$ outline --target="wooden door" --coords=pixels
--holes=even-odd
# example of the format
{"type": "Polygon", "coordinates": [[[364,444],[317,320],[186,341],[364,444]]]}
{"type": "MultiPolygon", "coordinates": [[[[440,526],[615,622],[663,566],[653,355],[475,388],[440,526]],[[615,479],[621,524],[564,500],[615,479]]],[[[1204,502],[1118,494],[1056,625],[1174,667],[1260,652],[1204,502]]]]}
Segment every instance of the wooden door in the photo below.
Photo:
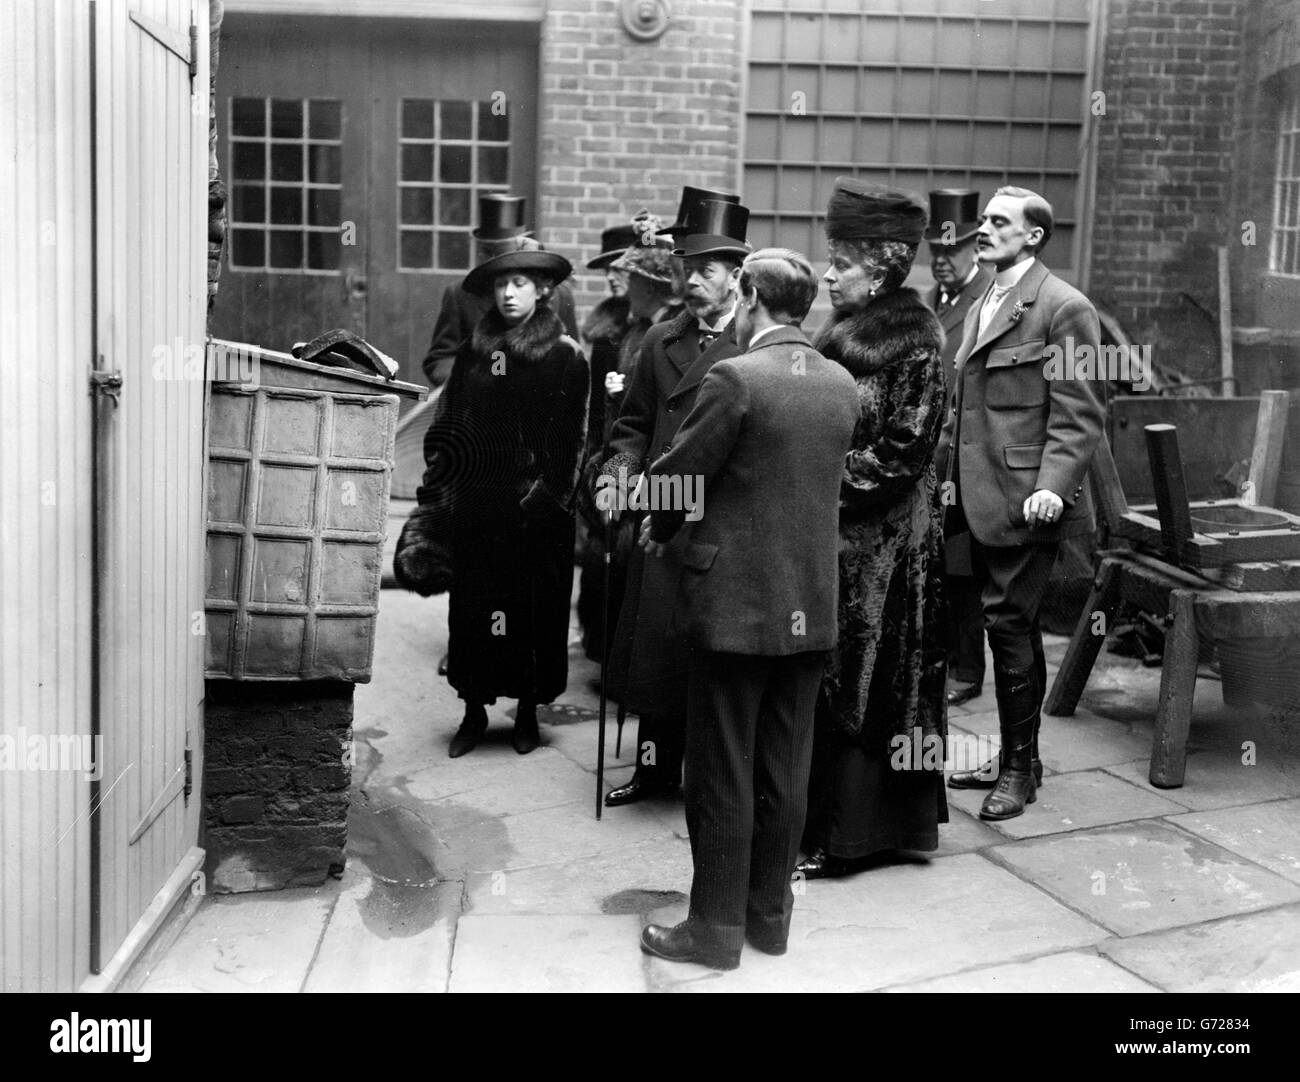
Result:
{"type": "Polygon", "coordinates": [[[206,299],[208,113],[207,34],[189,31],[207,25],[207,5],[200,0],[101,0],[94,6],[95,73],[96,375],[118,381],[115,395],[97,395],[96,494],[100,568],[96,638],[103,745],[102,775],[92,796],[92,970],[98,974],[119,961],[122,947],[141,940],[165,906],[187,888],[202,856],[197,848],[199,791],[189,783],[201,771],[204,548],[204,379],[186,364],[192,349],[202,356],[206,299]]]}
{"type": "Polygon", "coordinates": [[[477,198],[484,191],[510,191],[528,196],[530,214],[535,214],[537,39],[535,26],[426,20],[229,16],[225,20],[218,83],[219,153],[230,194],[230,239],[212,326],[213,334],[281,349],[334,326],[349,326],[398,361],[403,379],[423,383],[420,362],[427,347],[443,287],[456,286],[472,264],[477,198]],[[312,131],[312,116],[338,117],[338,126],[312,131]],[[314,162],[326,144],[328,168],[314,162]],[[302,165],[289,149],[302,145],[302,165]]]}

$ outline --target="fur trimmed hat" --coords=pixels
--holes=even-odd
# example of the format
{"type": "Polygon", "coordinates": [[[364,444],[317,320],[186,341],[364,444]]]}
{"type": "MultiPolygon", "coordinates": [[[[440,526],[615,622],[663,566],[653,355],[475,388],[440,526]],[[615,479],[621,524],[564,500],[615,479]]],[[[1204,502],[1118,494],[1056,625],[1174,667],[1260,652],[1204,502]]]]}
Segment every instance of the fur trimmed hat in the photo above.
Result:
{"type": "Polygon", "coordinates": [[[920,198],[912,193],[867,183],[852,177],[840,176],[837,180],[828,204],[824,231],[829,241],[868,239],[877,240],[894,240],[916,245],[922,240],[928,218],[927,208],[920,198]]]}

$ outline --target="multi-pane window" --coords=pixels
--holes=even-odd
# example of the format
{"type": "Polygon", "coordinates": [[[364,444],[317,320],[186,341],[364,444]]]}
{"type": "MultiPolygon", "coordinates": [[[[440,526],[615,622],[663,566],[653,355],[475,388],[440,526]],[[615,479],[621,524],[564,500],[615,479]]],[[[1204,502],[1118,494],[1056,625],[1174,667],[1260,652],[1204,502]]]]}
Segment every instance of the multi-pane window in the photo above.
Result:
{"type": "Polygon", "coordinates": [[[401,270],[428,271],[467,271],[472,265],[471,231],[479,193],[509,190],[509,123],[501,103],[406,98],[399,104],[398,187],[398,265],[401,270]]]}
{"type": "Polygon", "coordinates": [[[1274,215],[1270,259],[1270,270],[1277,274],[1300,276],[1300,90],[1292,89],[1288,94],[1279,112],[1279,137],[1275,184],[1274,215]]]}
{"type": "Polygon", "coordinates": [[[341,106],[337,100],[238,97],[231,99],[229,122],[230,169],[229,260],[233,269],[296,273],[334,273],[339,269],[341,229],[341,106]]]}
{"type": "Polygon", "coordinates": [[[825,248],[822,221],[836,175],[847,174],[924,194],[932,188],[971,187],[986,201],[997,186],[1016,184],[1037,190],[1055,206],[1056,228],[1051,244],[1053,268],[1067,271],[1073,245],[1083,129],[1088,102],[1092,0],[907,0],[752,0],[744,181],[745,202],[751,209],[749,240],[755,246],[777,243],[817,254],[825,248]]]}

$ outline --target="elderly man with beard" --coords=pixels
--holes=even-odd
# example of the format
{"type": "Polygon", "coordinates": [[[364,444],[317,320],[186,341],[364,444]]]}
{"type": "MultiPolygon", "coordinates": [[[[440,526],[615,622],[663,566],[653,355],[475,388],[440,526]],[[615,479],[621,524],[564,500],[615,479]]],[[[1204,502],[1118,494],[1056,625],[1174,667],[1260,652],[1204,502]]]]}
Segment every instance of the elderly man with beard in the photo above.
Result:
{"type": "MultiPolygon", "coordinates": [[[[598,507],[603,493],[621,496],[610,508],[616,514],[652,461],[665,452],[694,404],[702,379],[716,361],[739,354],[732,323],[741,264],[751,250],[745,240],[749,210],[722,193],[687,189],[679,219],[668,231],[682,240],[673,254],[685,261],[685,310],[674,319],[653,325],[646,334],[628,382],[622,410],[612,432],[609,455],[596,482],[598,507]]],[[[623,603],[612,646],[608,681],[620,703],[640,717],[634,778],[606,794],[605,803],[613,807],[678,789],[685,734],[686,686],[691,657],[685,641],[670,626],[682,568],[679,551],[672,547],[664,560],[647,561],[639,548],[632,555],[623,603]]]]}

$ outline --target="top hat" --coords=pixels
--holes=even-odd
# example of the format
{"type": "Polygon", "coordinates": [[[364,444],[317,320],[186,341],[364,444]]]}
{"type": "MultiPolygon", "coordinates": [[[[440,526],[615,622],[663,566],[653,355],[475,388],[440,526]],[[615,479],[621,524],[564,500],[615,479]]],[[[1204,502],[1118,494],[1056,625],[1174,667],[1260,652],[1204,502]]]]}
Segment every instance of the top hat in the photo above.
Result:
{"type": "Polygon", "coordinates": [[[970,189],[939,189],[929,191],[930,223],[925,233],[925,239],[933,246],[955,246],[974,236],[978,232],[980,212],[978,191],[970,189]]]}
{"type": "Polygon", "coordinates": [[[471,232],[475,238],[485,241],[500,240],[522,235],[529,231],[525,221],[525,198],[498,193],[486,193],[479,196],[479,226],[471,232]]]}
{"type": "Polygon", "coordinates": [[[482,296],[491,293],[497,276],[517,271],[542,275],[550,279],[553,284],[558,284],[572,273],[572,265],[567,259],[555,253],[537,249],[510,252],[493,257],[471,270],[462,283],[462,288],[469,293],[482,296]]]}
{"type": "Polygon", "coordinates": [[[683,257],[723,254],[732,254],[743,258],[753,250],[746,240],[749,209],[736,202],[726,202],[706,199],[695,204],[685,224],[684,235],[679,246],[673,250],[673,255],[683,257]]]}
{"type": "Polygon", "coordinates": [[[840,176],[837,180],[828,204],[824,231],[829,241],[872,239],[878,241],[895,240],[914,245],[921,243],[927,221],[927,209],[918,197],[912,193],[868,183],[852,177],[840,176]]]}
{"type": "Polygon", "coordinates": [[[638,232],[634,225],[628,224],[607,228],[601,232],[601,252],[586,264],[587,268],[593,270],[604,269],[620,258],[624,251],[638,241],[638,232]]]}
{"type": "Polygon", "coordinates": [[[662,232],[675,235],[690,231],[688,227],[690,215],[694,207],[703,201],[712,200],[728,203],[739,204],[740,199],[738,195],[684,185],[676,218],[672,224],[662,228],[662,232]]]}

